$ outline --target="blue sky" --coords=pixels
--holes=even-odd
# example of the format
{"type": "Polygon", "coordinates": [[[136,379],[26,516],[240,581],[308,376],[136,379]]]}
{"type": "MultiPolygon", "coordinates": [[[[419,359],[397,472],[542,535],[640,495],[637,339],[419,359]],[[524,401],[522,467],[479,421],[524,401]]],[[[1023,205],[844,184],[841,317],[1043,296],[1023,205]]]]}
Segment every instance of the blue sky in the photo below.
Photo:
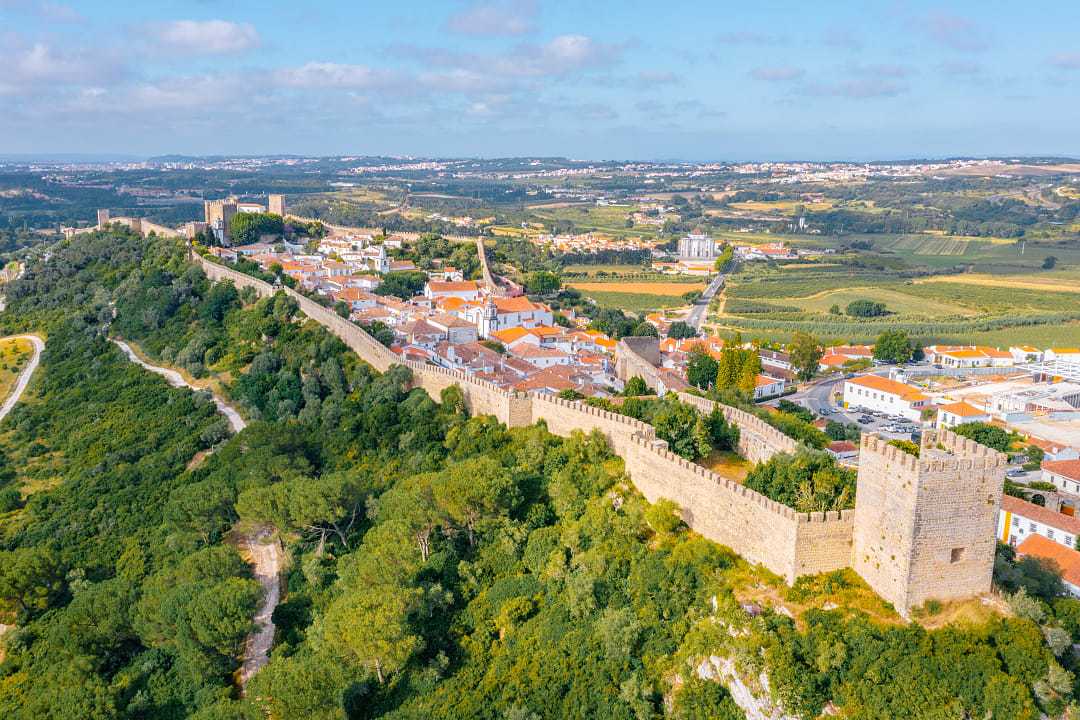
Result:
{"type": "Polygon", "coordinates": [[[1080,154],[1080,3],[1075,0],[920,2],[913,0],[731,3],[627,0],[467,2],[318,2],[309,10],[299,3],[243,0],[148,2],[0,0],[0,153],[377,154],[451,156],[559,155],[590,159],[886,159],[959,155],[1080,154]]]}

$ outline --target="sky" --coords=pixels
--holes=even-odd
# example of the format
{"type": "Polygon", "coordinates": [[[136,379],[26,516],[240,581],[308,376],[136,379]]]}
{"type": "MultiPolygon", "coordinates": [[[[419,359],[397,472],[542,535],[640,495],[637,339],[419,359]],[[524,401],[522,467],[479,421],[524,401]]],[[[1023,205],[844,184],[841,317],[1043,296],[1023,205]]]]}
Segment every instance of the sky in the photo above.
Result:
{"type": "Polygon", "coordinates": [[[110,1],[0,0],[0,154],[224,154],[387,155],[437,157],[546,155],[595,160],[879,160],[960,156],[1080,155],[1080,0],[1048,0],[743,2],[498,0],[320,1],[316,3],[236,0],[110,1]]]}

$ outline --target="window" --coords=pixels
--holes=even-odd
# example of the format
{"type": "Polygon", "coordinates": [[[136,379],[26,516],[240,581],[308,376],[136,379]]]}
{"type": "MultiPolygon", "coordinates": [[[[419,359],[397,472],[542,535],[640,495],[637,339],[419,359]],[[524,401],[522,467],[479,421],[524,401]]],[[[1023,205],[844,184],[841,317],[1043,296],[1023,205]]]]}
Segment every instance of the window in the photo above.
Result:
{"type": "Polygon", "coordinates": [[[950,556],[950,563],[957,563],[963,559],[964,552],[964,548],[952,548],[950,556]]]}
{"type": "Polygon", "coordinates": [[[1047,533],[1047,537],[1052,540],[1055,539],[1055,533],[1053,529],[1048,528],[1047,533]]]}
{"type": "Polygon", "coordinates": [[[1014,517],[1012,521],[1012,523],[1014,527],[1019,528],[1020,526],[1020,522],[1019,518],[1014,517]]]}
{"type": "Polygon", "coordinates": [[[1069,546],[1074,546],[1074,538],[1067,534],[1063,536],[1063,543],[1069,546]]]}
{"type": "Polygon", "coordinates": [[[1030,522],[1029,525],[1029,530],[1032,532],[1037,532],[1037,524],[1034,522],[1030,522]]]}

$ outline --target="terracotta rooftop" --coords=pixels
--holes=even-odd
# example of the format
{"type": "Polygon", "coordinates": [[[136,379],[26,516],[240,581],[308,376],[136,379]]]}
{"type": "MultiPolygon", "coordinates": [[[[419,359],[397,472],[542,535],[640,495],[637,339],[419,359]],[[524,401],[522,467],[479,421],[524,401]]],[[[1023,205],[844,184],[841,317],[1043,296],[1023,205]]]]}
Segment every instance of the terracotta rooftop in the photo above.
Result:
{"type": "Polygon", "coordinates": [[[865,387],[881,392],[898,396],[909,401],[924,400],[928,398],[915,388],[905,384],[876,375],[865,375],[851,379],[846,382],[865,387]]]}
{"type": "Polygon", "coordinates": [[[1059,543],[1037,534],[1030,534],[1017,548],[1017,553],[1022,556],[1028,556],[1053,561],[1061,572],[1063,580],[1074,586],[1080,586],[1080,552],[1066,547],[1059,543]]]}
{"type": "Polygon", "coordinates": [[[974,407],[967,403],[961,401],[942,406],[938,409],[943,412],[947,412],[960,417],[972,417],[985,416],[987,413],[974,407]]]}
{"type": "Polygon", "coordinates": [[[1042,469],[1078,482],[1080,482],[1080,460],[1060,460],[1058,461],[1049,461],[1042,463],[1042,469]]]}
{"type": "Polygon", "coordinates": [[[1080,518],[1069,516],[1023,500],[1010,495],[1002,495],[1002,510],[1037,522],[1080,537],[1080,518]]]}

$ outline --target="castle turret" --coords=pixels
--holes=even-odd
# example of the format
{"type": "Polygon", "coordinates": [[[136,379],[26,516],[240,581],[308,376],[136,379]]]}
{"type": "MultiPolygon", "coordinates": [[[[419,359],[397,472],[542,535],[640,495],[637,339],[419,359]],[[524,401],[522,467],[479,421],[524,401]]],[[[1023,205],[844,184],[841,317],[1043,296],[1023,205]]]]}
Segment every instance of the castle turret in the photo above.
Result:
{"type": "Polygon", "coordinates": [[[996,543],[995,534],[1003,486],[1006,460],[1005,455],[948,431],[924,431],[919,457],[909,454],[875,435],[862,435],[852,548],[852,568],[904,617],[928,600],[948,601],[978,596],[990,591],[996,543]]]}

